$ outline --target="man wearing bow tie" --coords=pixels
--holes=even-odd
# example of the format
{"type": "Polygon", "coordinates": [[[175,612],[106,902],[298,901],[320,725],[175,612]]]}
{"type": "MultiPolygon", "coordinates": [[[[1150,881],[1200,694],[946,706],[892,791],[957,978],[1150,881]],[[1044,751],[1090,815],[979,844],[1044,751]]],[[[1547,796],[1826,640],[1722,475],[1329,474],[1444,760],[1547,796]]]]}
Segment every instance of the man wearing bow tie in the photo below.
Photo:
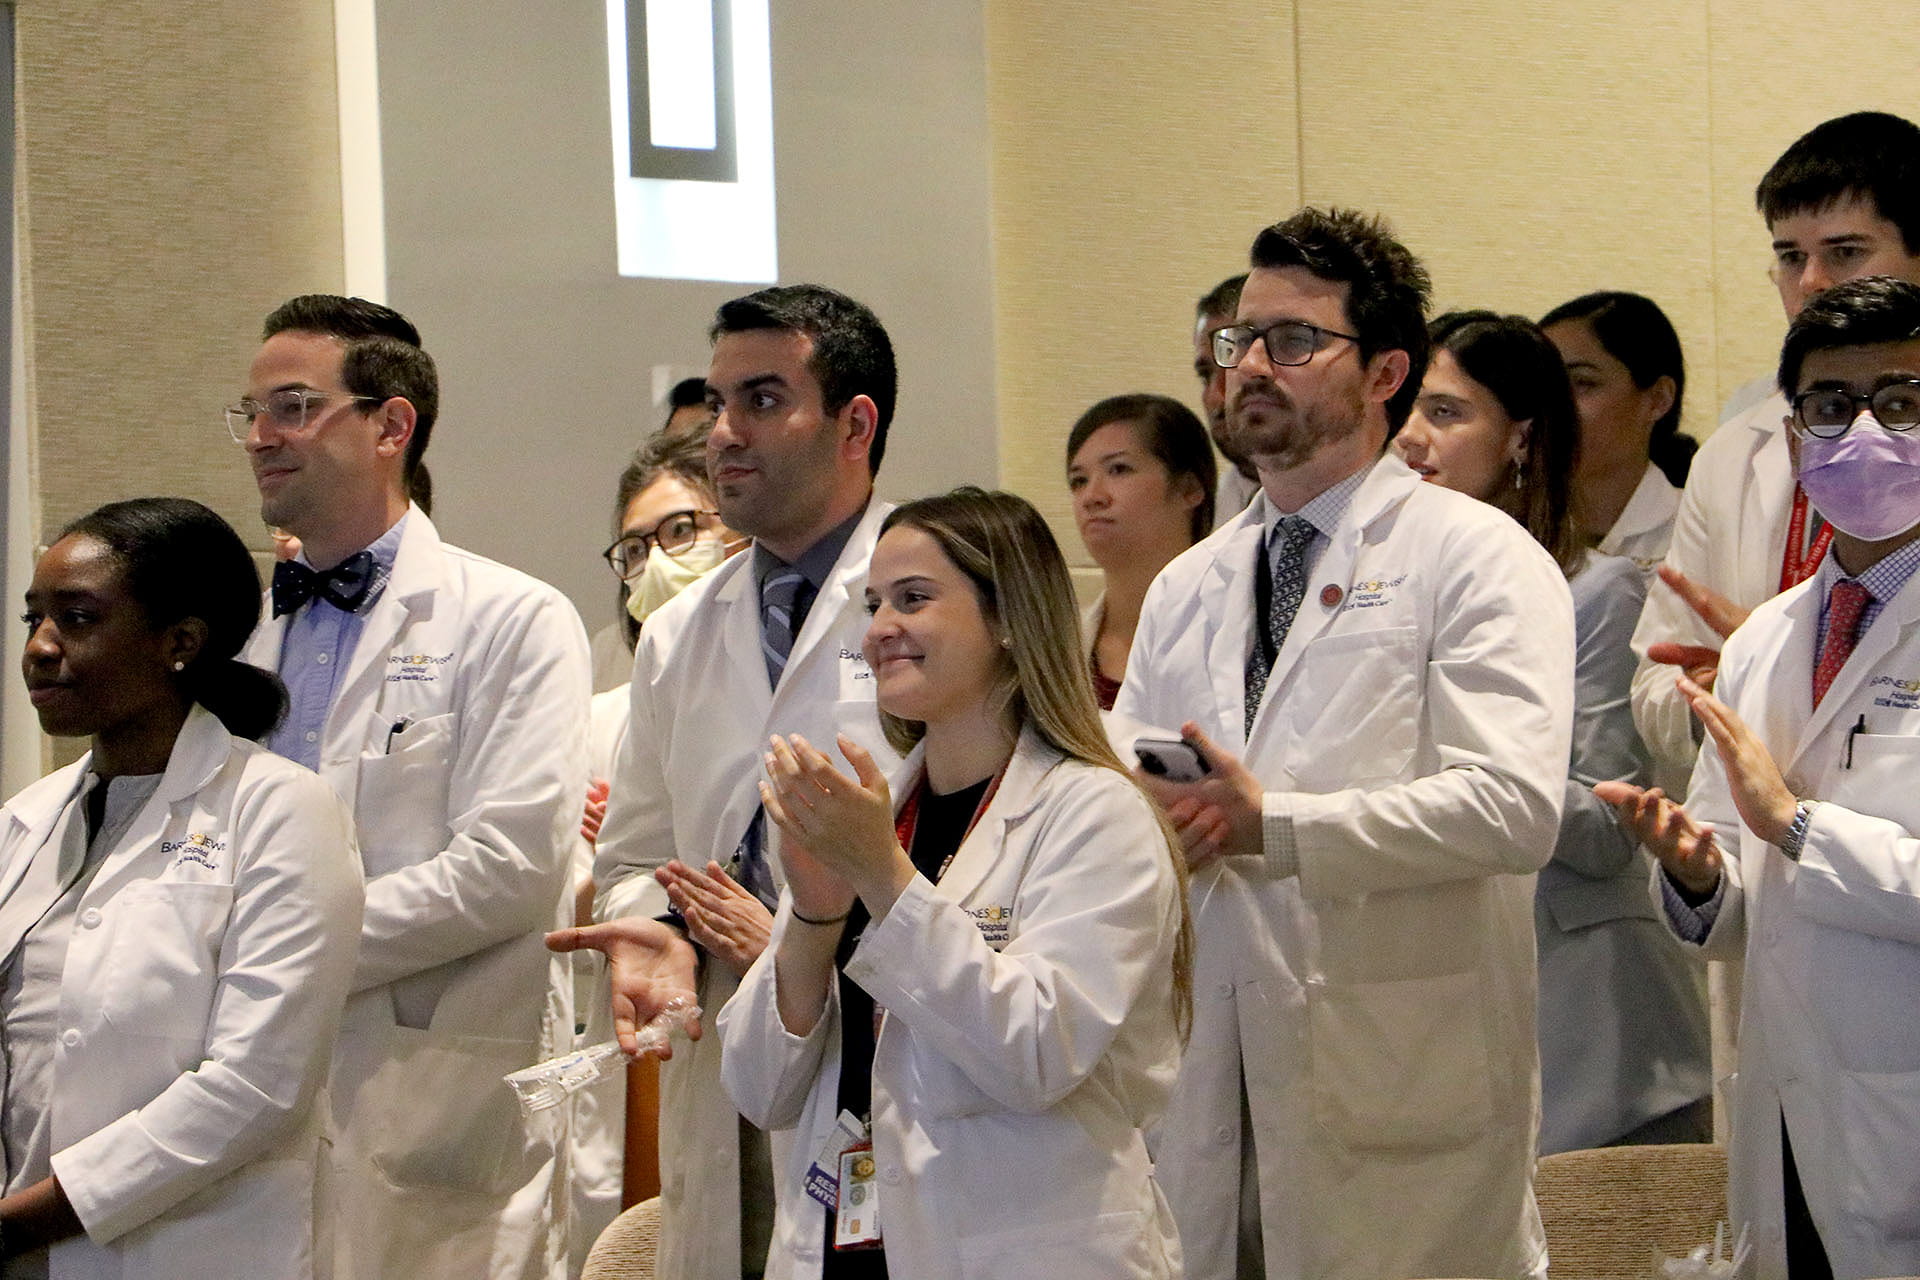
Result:
{"type": "Polygon", "coordinates": [[[367,888],[357,976],[335,1052],[323,1122],[330,1148],[316,1208],[317,1274],[341,1277],[557,1277],[565,1252],[564,1112],[524,1118],[501,1076],[565,1048],[573,1023],[541,935],[570,917],[567,869],[580,789],[590,668],[584,629],[569,602],[545,583],[442,542],[427,515],[406,497],[435,420],[438,377],[413,325],[391,309],[354,298],[315,294],[290,300],[268,317],[245,395],[226,415],[253,468],[266,522],[300,539],[300,553],[275,567],[270,611],[244,656],[281,674],[290,692],[289,714],[267,744],[322,773],[353,807],[367,888]]]}

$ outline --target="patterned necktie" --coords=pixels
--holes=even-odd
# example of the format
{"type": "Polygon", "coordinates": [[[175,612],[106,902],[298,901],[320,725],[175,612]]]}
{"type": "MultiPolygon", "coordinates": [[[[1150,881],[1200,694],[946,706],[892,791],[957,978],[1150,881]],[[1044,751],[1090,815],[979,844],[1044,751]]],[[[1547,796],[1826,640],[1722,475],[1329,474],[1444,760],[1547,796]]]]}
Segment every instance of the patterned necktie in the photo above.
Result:
{"type": "Polygon", "coordinates": [[[1871,592],[1857,582],[1842,580],[1835,583],[1829,595],[1826,636],[1813,674],[1812,691],[1813,705],[1817,707],[1855,647],[1859,623],[1866,607],[1872,600],[1871,592]]]}
{"type": "Polygon", "coordinates": [[[363,550],[328,570],[317,571],[295,561],[282,561],[275,565],[271,588],[273,617],[294,612],[316,595],[348,613],[355,612],[368,596],[375,574],[375,561],[371,551],[363,550]]]}
{"type": "Polygon", "coordinates": [[[761,589],[762,634],[761,641],[770,684],[776,687],[789,658],[797,630],[795,618],[800,593],[806,582],[804,575],[790,566],[782,566],[766,579],[761,589]]]}
{"type": "Polygon", "coordinates": [[[1277,655],[1290,629],[1304,594],[1306,577],[1305,554],[1315,534],[1314,526],[1303,517],[1296,515],[1282,518],[1267,551],[1271,568],[1271,588],[1267,616],[1264,620],[1266,644],[1253,643],[1247,661],[1245,687],[1245,727],[1249,737],[1263,697],[1272,661],[1277,655]]]}

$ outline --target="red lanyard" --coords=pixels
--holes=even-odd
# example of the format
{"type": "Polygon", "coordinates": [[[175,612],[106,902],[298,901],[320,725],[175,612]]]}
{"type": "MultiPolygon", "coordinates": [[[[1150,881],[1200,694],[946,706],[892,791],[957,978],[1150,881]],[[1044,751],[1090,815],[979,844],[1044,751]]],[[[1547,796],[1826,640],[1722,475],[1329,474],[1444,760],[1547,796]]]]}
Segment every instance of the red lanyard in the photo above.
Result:
{"type": "MultiPolygon", "coordinates": [[[[900,810],[896,820],[896,836],[901,848],[911,854],[923,796],[928,788],[924,769],[900,810]]],[[[1006,771],[1004,766],[996,774],[980,799],[955,850],[944,859],[933,879],[937,883],[945,874],[958,852],[989,806],[1006,771]]]]}
{"type": "Polygon", "coordinates": [[[1779,590],[1784,591],[1811,577],[1826,554],[1832,540],[1832,527],[1823,521],[1809,546],[1801,553],[1806,534],[1810,507],[1805,492],[1796,481],[1789,526],[1783,558],[1779,590]]]}

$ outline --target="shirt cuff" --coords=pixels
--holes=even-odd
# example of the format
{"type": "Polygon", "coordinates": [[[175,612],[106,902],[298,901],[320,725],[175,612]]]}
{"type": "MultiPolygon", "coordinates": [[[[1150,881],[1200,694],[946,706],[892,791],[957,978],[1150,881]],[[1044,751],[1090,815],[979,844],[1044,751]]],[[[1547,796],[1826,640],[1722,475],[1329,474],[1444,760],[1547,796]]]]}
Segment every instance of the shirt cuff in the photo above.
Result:
{"type": "Polygon", "coordinates": [[[1711,931],[1724,899],[1727,878],[1722,874],[1710,898],[1696,906],[1690,905],[1683,899],[1677,886],[1668,873],[1663,868],[1659,875],[1662,902],[1668,921],[1682,940],[1697,945],[1704,943],[1711,931]]]}
{"type": "Polygon", "coordinates": [[[1290,792],[1270,792],[1263,795],[1261,821],[1263,852],[1274,874],[1281,877],[1294,876],[1300,871],[1290,792]]]}

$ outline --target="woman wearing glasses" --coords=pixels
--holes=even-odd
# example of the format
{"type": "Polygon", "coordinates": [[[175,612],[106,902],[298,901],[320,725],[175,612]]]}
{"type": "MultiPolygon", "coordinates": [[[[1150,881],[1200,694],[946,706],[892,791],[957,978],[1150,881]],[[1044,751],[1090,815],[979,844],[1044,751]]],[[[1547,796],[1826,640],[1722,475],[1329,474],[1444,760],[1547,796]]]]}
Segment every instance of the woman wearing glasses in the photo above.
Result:
{"type": "Polygon", "coordinates": [[[1668,941],[1648,895],[1649,863],[1591,785],[1607,779],[1647,785],[1648,755],[1632,723],[1627,694],[1636,662],[1629,643],[1644,594],[1643,577],[1632,561],[1587,550],[1570,490],[1581,436],[1561,354],[1536,327],[1520,317],[1468,310],[1439,317],[1432,325],[1433,353],[1415,407],[1395,443],[1405,460],[1428,480],[1490,503],[1517,519],[1560,562],[1574,599],[1577,644],[1573,752],[1561,828],[1552,861],[1539,874],[1534,905],[1538,949],[1543,1153],[1629,1142],[1701,1141],[1710,1136],[1710,1068],[1703,974],[1668,941]]]}
{"type": "Polygon", "coordinates": [[[967,489],[906,504],[886,517],[865,590],[872,619],[863,647],[890,743],[910,753],[891,788],[865,751],[841,737],[851,777],[801,738],[774,738],[761,799],[781,832],[786,884],[771,945],[720,1014],[723,1079],[741,1113],[764,1128],[796,1128],[779,1201],[768,1278],[1038,1276],[1059,1280],[1178,1276],[1179,1248],[1141,1136],[1165,1108],[1190,1010],[1190,941],[1179,860],[1169,830],[1109,747],[1093,699],[1065,564],[1039,513],[1012,495],[967,489]]]}
{"type": "MultiPolygon", "coordinates": [[[[629,654],[648,615],[748,544],[720,522],[705,465],[705,431],[688,436],[658,433],[641,447],[620,477],[614,511],[617,538],[602,554],[618,579],[623,633],[629,654]]],[[[623,1083],[616,1078],[582,1094],[573,1117],[573,1199],[576,1220],[570,1243],[577,1271],[593,1241],[621,1210],[623,1175],[623,1083]]],[[[772,919],[764,906],[716,866],[694,871],[676,863],[668,873],[684,879],[688,929],[713,954],[732,957],[742,973],[763,945],[772,919]]],[[[604,818],[616,759],[629,725],[629,686],[624,682],[593,697],[589,733],[590,784],[576,865],[576,924],[592,924],[594,843],[604,818]]],[[[585,1014],[584,1046],[612,1037],[604,956],[585,948],[575,953],[576,1008],[585,1014]]],[[[645,1057],[631,1069],[649,1078],[658,1069],[653,1059],[645,1057]]],[[[654,1173],[636,1169],[638,1188],[650,1186],[654,1173]]]]}
{"type": "Polygon", "coordinates": [[[0,815],[0,998],[5,1194],[0,1200],[0,1273],[9,1277],[232,1276],[304,1277],[313,1274],[313,1206],[320,1137],[313,1110],[354,970],[362,910],[361,871],[349,815],[327,782],[255,743],[280,717],[286,696],[274,676],[233,659],[260,616],[260,581],[241,539],[211,510],[180,498],[112,503],[72,523],[39,559],[27,597],[23,676],[45,732],[91,739],[87,756],[20,792],[0,815]]]}

